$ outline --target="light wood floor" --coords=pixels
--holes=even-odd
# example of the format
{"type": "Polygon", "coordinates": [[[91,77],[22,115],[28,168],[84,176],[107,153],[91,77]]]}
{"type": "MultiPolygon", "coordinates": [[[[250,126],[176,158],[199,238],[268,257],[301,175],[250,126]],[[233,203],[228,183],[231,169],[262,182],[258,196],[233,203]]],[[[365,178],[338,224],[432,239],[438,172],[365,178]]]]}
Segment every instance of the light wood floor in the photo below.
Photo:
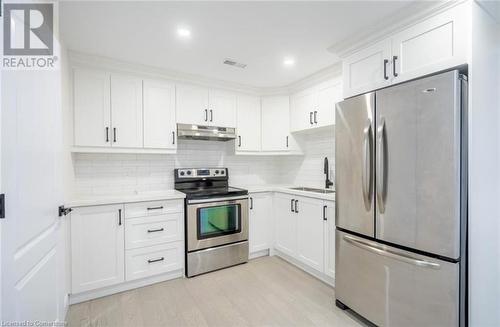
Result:
{"type": "Polygon", "coordinates": [[[212,326],[216,327],[231,326],[361,326],[359,322],[349,314],[336,308],[334,304],[334,289],[277,257],[264,257],[245,264],[188,279],[182,278],[161,283],[70,306],[67,319],[69,326],[134,326],[212,326]]]}

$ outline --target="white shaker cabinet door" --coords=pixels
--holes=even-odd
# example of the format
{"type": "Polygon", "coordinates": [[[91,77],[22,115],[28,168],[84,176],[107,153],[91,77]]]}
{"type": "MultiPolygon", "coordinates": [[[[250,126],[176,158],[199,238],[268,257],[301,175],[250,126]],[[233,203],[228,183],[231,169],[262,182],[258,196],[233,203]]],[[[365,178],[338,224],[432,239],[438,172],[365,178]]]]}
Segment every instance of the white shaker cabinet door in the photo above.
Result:
{"type": "MultiPolygon", "coordinates": [[[[311,128],[315,126],[314,119],[314,112],[318,110],[317,105],[317,94],[314,89],[310,89],[301,92],[292,96],[290,100],[291,104],[290,113],[290,128],[291,132],[294,132],[304,130],[311,128]]],[[[317,118],[317,112],[316,115],[317,118]]]]}
{"type": "Polygon", "coordinates": [[[71,214],[71,233],[72,293],[78,293],[116,284],[123,282],[125,269],[124,264],[124,228],[123,205],[108,205],[106,206],[100,206],[79,208],[75,208],[71,214]]]}
{"type": "Polygon", "coordinates": [[[271,248],[273,227],[273,216],[272,211],[273,207],[272,200],[272,195],[269,193],[257,193],[253,194],[250,194],[249,217],[249,252],[253,253],[269,249],[271,248]]]}
{"type": "Polygon", "coordinates": [[[386,86],[390,85],[391,81],[391,39],[389,38],[357,52],[346,58],[343,62],[343,88],[344,98],[350,97],[355,95],[360,94],[386,86]]]}
{"type": "Polygon", "coordinates": [[[147,80],[143,81],[144,101],[144,148],[169,149],[176,149],[177,145],[176,136],[175,91],[175,85],[163,82],[147,80]]]}
{"type": "Polygon", "coordinates": [[[295,199],[293,196],[282,194],[275,194],[273,205],[275,224],[274,232],[275,242],[275,248],[283,253],[292,257],[295,257],[297,252],[297,215],[294,211],[295,199]]]}
{"type": "Polygon", "coordinates": [[[324,273],[331,278],[335,278],[335,213],[335,202],[331,201],[325,201],[323,205],[324,223],[324,252],[325,256],[324,263],[324,273]]]}
{"type": "Polygon", "coordinates": [[[143,148],[143,119],[142,96],[142,80],[138,78],[118,75],[111,75],[111,114],[112,122],[111,141],[113,147],[132,148],[143,148]]]}
{"type": "Polygon", "coordinates": [[[336,103],[343,100],[342,89],[342,83],[341,79],[336,79],[323,83],[317,87],[317,97],[318,101],[317,110],[313,117],[315,127],[319,127],[330,126],[335,124],[335,107],[336,103]]]}
{"type": "Polygon", "coordinates": [[[462,4],[452,9],[432,17],[420,23],[410,27],[393,36],[392,41],[392,54],[393,68],[390,74],[394,76],[394,82],[401,82],[467,63],[467,24],[465,14],[465,7],[469,4],[462,4]]]}
{"type": "Polygon", "coordinates": [[[297,256],[300,261],[320,272],[323,272],[324,250],[324,231],[323,208],[323,201],[315,199],[303,197],[299,197],[294,208],[297,216],[297,256]]]}
{"type": "Polygon", "coordinates": [[[238,96],[237,109],[237,138],[235,143],[236,147],[236,151],[261,151],[261,105],[259,97],[240,95],[242,96],[238,96]]]}
{"type": "Polygon", "coordinates": [[[87,146],[106,147],[111,145],[111,133],[110,88],[110,74],[104,72],[81,69],[73,69],[73,91],[74,113],[74,146],[87,146]]]}
{"type": "Polygon", "coordinates": [[[290,115],[289,96],[274,96],[270,97],[262,97],[262,151],[289,151],[292,145],[290,135],[290,115]]]}
{"type": "Polygon", "coordinates": [[[200,125],[209,125],[209,104],[208,89],[199,86],[178,84],[180,85],[176,85],[176,114],[178,123],[200,125]]]}
{"type": "Polygon", "coordinates": [[[209,95],[209,125],[223,127],[236,127],[237,103],[237,98],[235,94],[230,92],[218,90],[210,90],[209,95]]]}

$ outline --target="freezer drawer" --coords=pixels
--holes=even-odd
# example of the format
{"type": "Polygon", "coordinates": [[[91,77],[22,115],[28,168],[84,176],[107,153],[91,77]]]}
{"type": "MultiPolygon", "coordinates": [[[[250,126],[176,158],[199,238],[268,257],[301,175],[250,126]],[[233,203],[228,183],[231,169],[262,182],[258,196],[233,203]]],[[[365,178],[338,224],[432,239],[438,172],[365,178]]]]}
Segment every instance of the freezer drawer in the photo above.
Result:
{"type": "Polygon", "coordinates": [[[459,326],[459,264],[439,260],[419,255],[387,246],[336,230],[336,287],[335,291],[336,299],[367,319],[380,326],[459,326]]]}

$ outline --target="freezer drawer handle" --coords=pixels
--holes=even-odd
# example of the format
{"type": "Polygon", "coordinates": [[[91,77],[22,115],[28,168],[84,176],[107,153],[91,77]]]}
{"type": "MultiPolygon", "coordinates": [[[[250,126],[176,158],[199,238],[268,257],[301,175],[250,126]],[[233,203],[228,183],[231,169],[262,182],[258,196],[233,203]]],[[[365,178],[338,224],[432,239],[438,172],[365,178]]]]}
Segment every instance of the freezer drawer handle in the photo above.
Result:
{"type": "Polygon", "coordinates": [[[368,120],[366,125],[363,131],[363,145],[362,168],[362,188],[364,204],[367,211],[370,211],[371,207],[371,200],[372,178],[372,156],[371,133],[371,122],[368,120]]]}
{"type": "Polygon", "coordinates": [[[381,116],[379,125],[377,129],[377,147],[378,151],[377,156],[377,161],[376,165],[377,169],[376,173],[377,175],[376,189],[377,196],[378,210],[382,215],[385,211],[386,186],[387,180],[386,182],[387,177],[385,163],[386,152],[385,127],[385,119],[381,116]]]}
{"type": "Polygon", "coordinates": [[[406,254],[396,252],[388,249],[384,249],[380,248],[346,235],[342,238],[347,242],[362,249],[372,252],[376,254],[384,256],[400,261],[421,267],[436,269],[440,269],[440,264],[427,261],[412,257],[406,254]]]}

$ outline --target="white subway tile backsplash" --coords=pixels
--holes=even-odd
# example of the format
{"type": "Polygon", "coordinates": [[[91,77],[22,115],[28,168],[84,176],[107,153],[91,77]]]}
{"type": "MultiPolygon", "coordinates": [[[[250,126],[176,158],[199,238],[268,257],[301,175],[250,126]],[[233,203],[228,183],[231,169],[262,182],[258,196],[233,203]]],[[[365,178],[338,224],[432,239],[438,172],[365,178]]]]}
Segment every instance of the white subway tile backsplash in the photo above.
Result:
{"type": "Polygon", "coordinates": [[[230,183],[234,185],[283,184],[290,184],[317,187],[324,187],[323,161],[325,156],[329,158],[332,181],[334,168],[334,146],[333,131],[329,130],[307,135],[299,135],[305,156],[234,156],[234,142],[222,142],[179,140],[177,154],[173,155],[125,154],[75,154],[74,158],[75,186],[75,194],[82,196],[89,195],[128,194],[136,192],[159,191],[172,189],[174,185],[173,169],[184,167],[214,167],[223,166],[229,168],[230,183]]]}

